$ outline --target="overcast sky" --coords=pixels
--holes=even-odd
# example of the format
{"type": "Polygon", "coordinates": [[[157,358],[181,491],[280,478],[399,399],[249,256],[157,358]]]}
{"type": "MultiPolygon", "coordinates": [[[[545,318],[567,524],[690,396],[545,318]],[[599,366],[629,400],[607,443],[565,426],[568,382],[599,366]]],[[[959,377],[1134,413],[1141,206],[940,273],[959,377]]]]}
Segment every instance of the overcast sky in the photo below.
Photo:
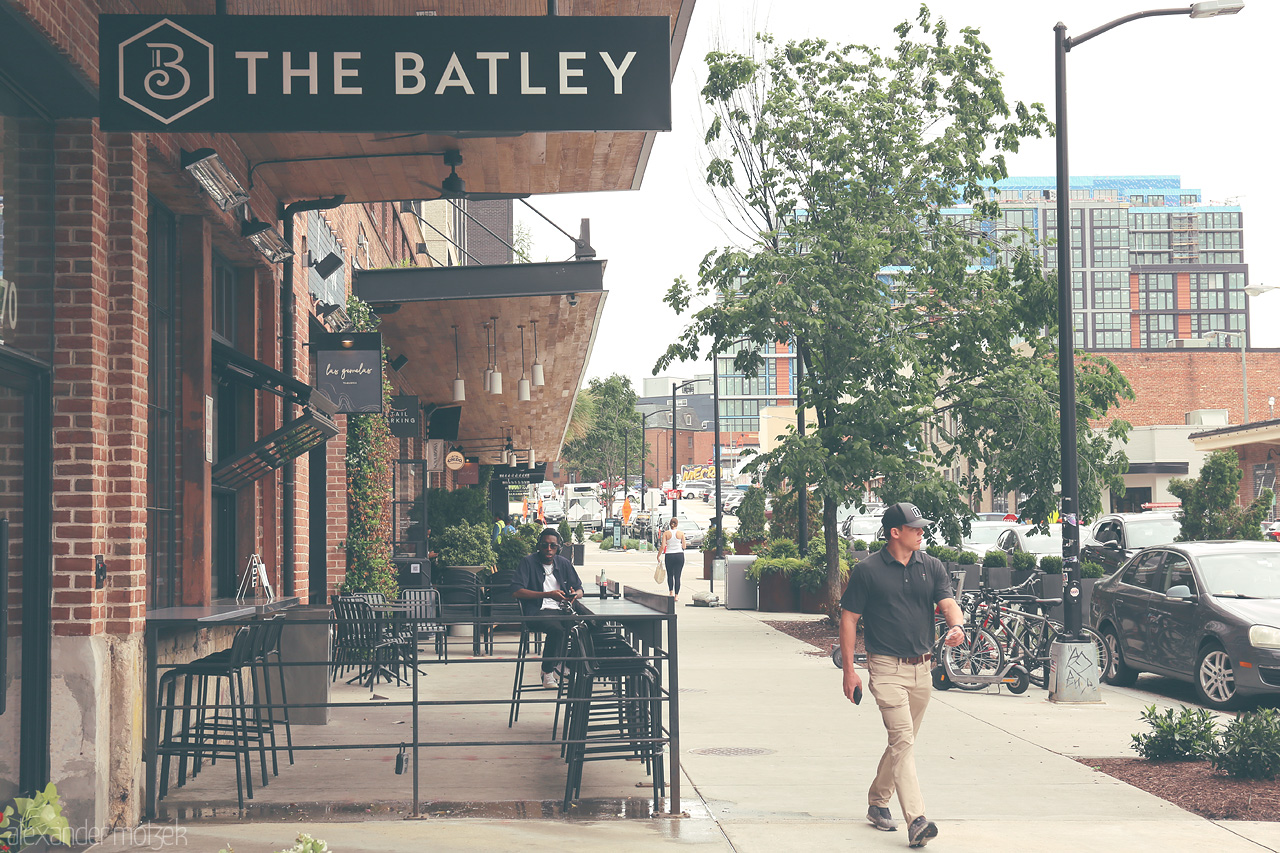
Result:
{"type": "MultiPolygon", "coordinates": [[[[1204,20],[1175,16],[1134,21],[1096,38],[1067,55],[1071,173],[1078,175],[1181,175],[1183,187],[1202,190],[1204,200],[1238,203],[1244,210],[1244,257],[1253,283],[1280,284],[1276,240],[1280,222],[1277,170],[1276,36],[1280,31],[1280,10],[1274,0],[1249,0],[1240,14],[1204,20]]],[[[589,217],[597,256],[608,261],[605,277],[608,298],[587,372],[588,378],[620,373],[629,376],[637,387],[687,322],[662,303],[663,295],[678,274],[695,281],[698,262],[705,253],[729,242],[701,176],[703,110],[698,92],[705,75],[704,57],[714,41],[744,44],[749,33],[765,29],[781,40],[819,36],[829,41],[889,47],[896,39],[892,27],[915,14],[920,3],[903,0],[697,0],[672,90],[674,131],[659,134],[639,191],[543,196],[529,200],[567,231],[577,234],[579,218],[589,217]]],[[[954,32],[965,25],[978,28],[1004,78],[1006,99],[1042,103],[1053,117],[1053,26],[1062,20],[1076,36],[1128,12],[1161,7],[1159,2],[1100,0],[936,0],[928,5],[954,32]]],[[[1253,346],[1280,347],[1280,292],[1250,298],[1253,346]]],[[[1053,139],[1030,142],[1008,161],[1011,176],[1052,176],[1055,160],[1053,139]]],[[[562,260],[572,255],[572,244],[516,203],[518,221],[527,221],[534,236],[535,260],[562,260]]],[[[710,371],[709,361],[667,372],[688,376],[710,371]]]]}

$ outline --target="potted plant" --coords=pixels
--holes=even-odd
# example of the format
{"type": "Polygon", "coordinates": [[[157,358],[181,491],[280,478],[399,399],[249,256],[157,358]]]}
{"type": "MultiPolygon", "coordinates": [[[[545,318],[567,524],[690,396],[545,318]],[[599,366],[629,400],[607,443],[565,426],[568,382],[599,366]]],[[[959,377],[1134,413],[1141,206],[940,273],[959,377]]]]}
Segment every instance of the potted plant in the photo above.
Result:
{"type": "Polygon", "coordinates": [[[1036,555],[1026,552],[1015,552],[1010,557],[1010,583],[1015,586],[1024,582],[1036,572],[1037,560],[1036,555]]]}
{"type": "Polygon", "coordinates": [[[805,562],[795,557],[782,557],[762,556],[751,563],[747,570],[747,577],[758,584],[758,610],[766,612],[795,612],[797,606],[795,592],[791,582],[791,574],[803,567],[805,562]]]}
{"type": "MultiPolygon", "coordinates": [[[[820,537],[812,540],[807,554],[802,566],[798,567],[791,572],[791,580],[796,593],[798,606],[801,612],[814,614],[827,612],[829,596],[825,541],[820,537]]],[[[848,580],[849,564],[842,556],[839,561],[839,569],[842,595],[848,580]]]]}
{"type": "Polygon", "coordinates": [[[1004,551],[997,549],[991,549],[984,557],[982,565],[983,569],[982,577],[987,586],[997,588],[1009,586],[1010,573],[1007,567],[1007,556],[1004,551]]]}
{"type": "Polygon", "coordinates": [[[869,546],[866,540],[860,539],[854,539],[850,546],[849,555],[849,559],[851,563],[856,563],[866,558],[870,552],[869,546]]]}
{"type": "Polygon", "coordinates": [[[577,566],[581,566],[585,565],[585,532],[583,523],[579,522],[573,530],[572,561],[573,565],[577,566]]]}
{"type": "Polygon", "coordinates": [[[735,554],[751,554],[762,545],[766,535],[765,524],[764,491],[758,487],[753,486],[747,490],[737,512],[739,522],[733,541],[735,554]]]}
{"type": "Polygon", "coordinates": [[[0,817],[0,850],[11,851],[41,851],[53,849],[52,844],[70,845],[72,840],[68,819],[62,814],[63,805],[55,784],[49,783],[44,790],[30,798],[16,797],[12,806],[6,806],[0,817]]]}
{"type": "Polygon", "coordinates": [[[702,547],[703,567],[703,571],[702,580],[710,580],[712,577],[712,565],[715,558],[716,550],[716,542],[717,538],[720,534],[716,525],[712,522],[709,526],[705,534],[702,547]]]}
{"type": "Polygon", "coordinates": [[[976,589],[980,580],[980,572],[977,568],[980,559],[975,551],[961,550],[958,555],[957,562],[958,567],[965,569],[965,575],[962,589],[976,589]]]}

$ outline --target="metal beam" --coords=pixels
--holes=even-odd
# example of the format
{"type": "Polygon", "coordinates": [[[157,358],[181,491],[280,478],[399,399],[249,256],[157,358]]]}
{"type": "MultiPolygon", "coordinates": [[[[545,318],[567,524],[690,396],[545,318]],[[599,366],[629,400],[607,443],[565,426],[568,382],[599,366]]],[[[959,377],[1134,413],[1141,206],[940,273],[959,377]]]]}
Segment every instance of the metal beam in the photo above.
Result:
{"type": "Polygon", "coordinates": [[[606,262],[601,259],[552,263],[357,270],[353,278],[353,293],[366,303],[375,304],[451,300],[566,295],[603,292],[603,275],[606,262]]]}

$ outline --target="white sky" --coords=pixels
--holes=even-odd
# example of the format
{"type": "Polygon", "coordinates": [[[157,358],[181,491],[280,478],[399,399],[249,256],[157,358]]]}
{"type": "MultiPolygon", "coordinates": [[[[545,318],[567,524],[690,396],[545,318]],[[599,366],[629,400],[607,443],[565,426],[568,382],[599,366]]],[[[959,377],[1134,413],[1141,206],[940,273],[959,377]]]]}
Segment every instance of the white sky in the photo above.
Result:
{"type": "MultiPolygon", "coordinates": [[[[1075,49],[1067,57],[1071,173],[1078,175],[1180,174],[1183,187],[1201,189],[1205,202],[1233,200],[1244,208],[1244,257],[1253,283],[1280,284],[1275,238],[1280,228],[1280,195],[1277,191],[1276,33],[1280,33],[1280,5],[1272,0],[1249,0],[1240,14],[1201,21],[1179,16],[1132,21],[1075,49]]],[[[574,235],[581,217],[589,218],[597,257],[608,260],[604,284],[609,293],[586,377],[623,373],[638,388],[666,347],[686,325],[661,299],[678,274],[696,281],[697,263],[707,251],[729,243],[700,173],[704,57],[713,41],[743,44],[752,31],[771,30],[779,41],[816,36],[835,42],[892,46],[894,25],[915,15],[920,3],[910,0],[697,0],[672,90],[674,131],[659,134],[640,191],[531,197],[530,202],[574,235]]],[[[965,26],[978,27],[1004,77],[1006,99],[1042,103],[1053,120],[1053,25],[1065,21],[1068,35],[1078,35],[1128,12],[1181,5],[1189,0],[1135,0],[934,0],[928,7],[955,32],[965,26]]],[[[1250,299],[1253,346],[1280,346],[1280,291],[1250,299]]],[[[562,260],[572,255],[572,244],[517,202],[517,219],[528,223],[534,235],[534,260],[562,260]]],[[[1011,176],[1052,176],[1055,168],[1054,140],[1048,138],[1027,144],[1008,161],[1011,176]]],[[[707,361],[667,371],[686,376],[711,371],[707,361]]]]}

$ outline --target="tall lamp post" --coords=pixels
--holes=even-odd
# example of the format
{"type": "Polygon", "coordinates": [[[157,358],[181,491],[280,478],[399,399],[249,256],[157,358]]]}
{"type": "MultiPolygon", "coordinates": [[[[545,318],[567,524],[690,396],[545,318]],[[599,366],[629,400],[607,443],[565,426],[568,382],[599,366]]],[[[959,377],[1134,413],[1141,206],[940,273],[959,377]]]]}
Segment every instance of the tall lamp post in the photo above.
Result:
{"type": "MultiPolygon", "coordinates": [[[[684,390],[699,382],[711,381],[705,378],[700,378],[672,385],[672,456],[671,463],[672,467],[671,488],[674,495],[676,488],[677,468],[676,453],[677,425],[676,398],[677,392],[684,390]]],[[[672,511],[671,517],[676,519],[678,498],[672,497],[671,502],[672,511]]]]}
{"type": "MultiPolygon", "coordinates": [[[[1077,669],[1071,662],[1082,646],[1092,646],[1081,636],[1082,618],[1079,552],[1079,499],[1074,354],[1074,336],[1071,285],[1070,199],[1066,89],[1066,55],[1072,49],[1120,25],[1146,17],[1188,15],[1193,18],[1205,18],[1237,13],[1245,6],[1243,0],[1202,0],[1185,7],[1142,11],[1123,16],[1076,37],[1067,36],[1065,23],[1055,24],[1056,178],[1060,406],[1062,547],[1066,585],[1064,591],[1064,638],[1053,646],[1053,665],[1058,674],[1077,669]]],[[[1096,677],[1075,679],[1063,677],[1051,684],[1050,700],[1060,702],[1095,702],[1101,699],[1096,677]]]]}

